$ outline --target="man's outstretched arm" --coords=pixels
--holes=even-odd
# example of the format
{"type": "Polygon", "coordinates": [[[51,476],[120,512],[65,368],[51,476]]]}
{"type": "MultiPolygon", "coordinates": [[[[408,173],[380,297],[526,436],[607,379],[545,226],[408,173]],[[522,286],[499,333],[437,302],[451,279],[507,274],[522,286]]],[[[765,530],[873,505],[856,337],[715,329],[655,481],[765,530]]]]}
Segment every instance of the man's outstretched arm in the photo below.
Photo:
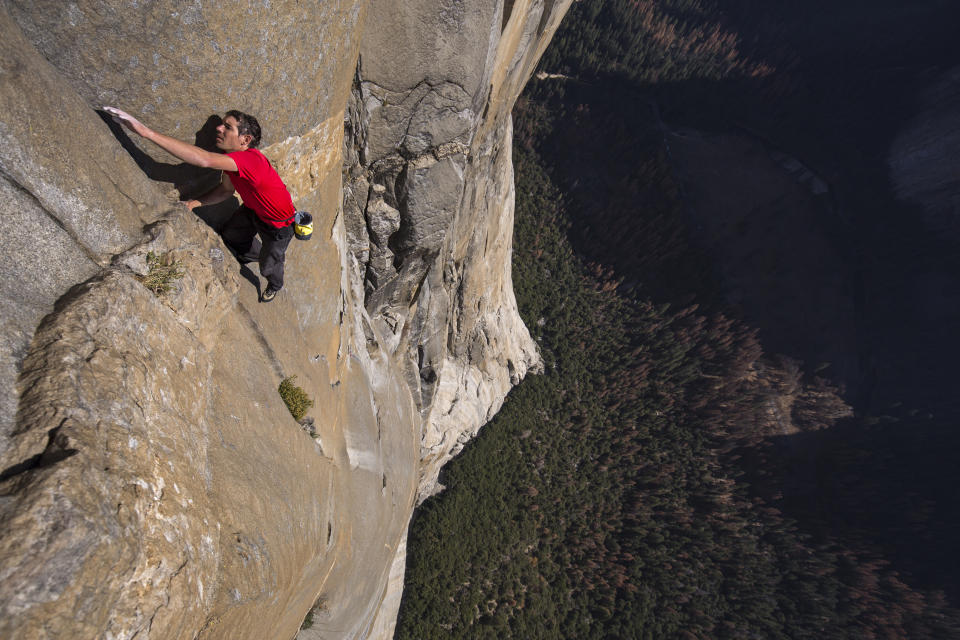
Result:
{"type": "Polygon", "coordinates": [[[228,171],[237,171],[237,164],[227,155],[210,152],[190,144],[152,130],[137,119],[122,110],[111,107],[104,107],[104,111],[112,115],[114,120],[122,124],[135,133],[154,143],[181,160],[192,165],[205,168],[211,168],[228,171]]]}

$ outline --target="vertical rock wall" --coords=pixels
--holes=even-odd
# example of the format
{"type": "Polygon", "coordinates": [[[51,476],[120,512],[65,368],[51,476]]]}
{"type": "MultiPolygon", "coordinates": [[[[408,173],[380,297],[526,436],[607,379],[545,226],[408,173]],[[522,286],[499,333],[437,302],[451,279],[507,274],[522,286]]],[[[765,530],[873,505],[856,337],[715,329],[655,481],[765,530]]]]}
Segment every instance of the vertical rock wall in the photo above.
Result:
{"type": "Polygon", "coordinates": [[[425,421],[420,447],[424,463],[420,486],[421,499],[436,490],[437,471],[497,411],[508,389],[540,362],[536,349],[517,313],[510,273],[513,215],[512,133],[509,112],[570,2],[459,3],[441,0],[411,0],[399,11],[392,2],[373,2],[368,20],[379,27],[365,31],[351,105],[348,110],[344,214],[349,244],[357,266],[351,277],[363,282],[366,307],[392,353],[400,354],[407,379],[425,421]]]}
{"type": "Polygon", "coordinates": [[[346,0],[322,3],[80,0],[69,3],[9,0],[0,10],[0,179],[4,253],[10,264],[0,283],[4,343],[0,403],[0,638],[278,638],[295,636],[305,612],[322,602],[305,637],[383,637],[390,633],[399,600],[406,526],[416,500],[434,491],[438,469],[499,407],[505,394],[539,359],[517,314],[510,281],[512,206],[509,109],[567,6],[562,2],[504,2],[346,0]],[[93,108],[106,102],[126,108],[159,130],[190,140],[208,116],[234,107],[257,114],[265,128],[264,149],[291,188],[298,206],[315,213],[314,240],[290,247],[287,288],[270,306],[257,304],[256,272],[242,274],[212,229],[178,205],[171,185],[147,178],[199,180],[155,148],[138,149],[102,122],[93,108]],[[316,438],[292,421],[275,388],[289,374],[315,399],[316,438]],[[155,297],[140,282],[149,252],[178,261],[183,274],[167,297],[155,297]]]}

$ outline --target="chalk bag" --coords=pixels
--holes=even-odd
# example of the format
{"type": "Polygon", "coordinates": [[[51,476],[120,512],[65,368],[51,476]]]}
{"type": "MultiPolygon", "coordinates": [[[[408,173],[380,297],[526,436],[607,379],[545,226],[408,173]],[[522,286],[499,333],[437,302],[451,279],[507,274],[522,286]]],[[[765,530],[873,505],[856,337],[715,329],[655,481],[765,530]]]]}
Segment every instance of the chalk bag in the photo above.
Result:
{"type": "Polygon", "coordinates": [[[313,229],[313,218],[308,212],[300,211],[296,211],[294,225],[294,230],[296,238],[300,240],[308,240],[312,237],[313,229]]]}

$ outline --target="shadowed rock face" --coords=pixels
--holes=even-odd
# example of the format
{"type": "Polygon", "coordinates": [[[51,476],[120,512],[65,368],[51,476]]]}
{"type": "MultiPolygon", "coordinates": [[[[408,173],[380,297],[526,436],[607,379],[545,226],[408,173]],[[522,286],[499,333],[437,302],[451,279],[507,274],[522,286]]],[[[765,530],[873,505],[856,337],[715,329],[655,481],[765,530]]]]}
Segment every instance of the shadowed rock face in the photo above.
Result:
{"type": "Polygon", "coordinates": [[[917,105],[918,115],[897,135],[890,148],[888,158],[891,179],[898,197],[907,202],[921,205],[926,226],[935,232],[948,235],[953,241],[960,239],[960,179],[954,159],[960,147],[960,125],[957,115],[960,104],[960,68],[953,68],[921,95],[917,105]]]}
{"type": "MultiPolygon", "coordinates": [[[[570,2],[503,2],[464,3],[447,0],[233,3],[226,11],[220,2],[11,2],[0,11],[0,189],[3,193],[0,240],[8,265],[0,284],[3,317],[0,407],[0,637],[293,638],[306,611],[324,601],[305,637],[386,637],[392,632],[402,581],[405,530],[414,504],[436,489],[438,468],[497,411],[508,389],[540,362],[535,347],[517,314],[510,278],[513,196],[509,109],[570,2]],[[147,176],[176,183],[182,193],[197,193],[216,183],[217,176],[187,170],[162,153],[111,130],[93,109],[114,102],[159,130],[190,141],[210,116],[233,107],[256,114],[265,128],[263,152],[274,162],[300,206],[314,214],[314,239],[289,249],[287,288],[270,305],[257,304],[256,269],[242,272],[211,228],[176,203],[176,193],[147,176]],[[309,435],[290,416],[275,389],[291,374],[313,399],[316,436],[309,435]],[[150,252],[176,262],[183,274],[161,298],[142,285],[150,252]]],[[[222,213],[199,212],[212,226],[222,213]]]]}

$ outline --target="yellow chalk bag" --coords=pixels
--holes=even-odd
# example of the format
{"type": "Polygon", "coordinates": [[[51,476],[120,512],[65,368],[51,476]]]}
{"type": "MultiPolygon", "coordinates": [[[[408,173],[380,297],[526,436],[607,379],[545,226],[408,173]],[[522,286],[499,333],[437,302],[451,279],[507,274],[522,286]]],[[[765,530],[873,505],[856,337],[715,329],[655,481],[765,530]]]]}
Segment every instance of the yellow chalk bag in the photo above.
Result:
{"type": "Polygon", "coordinates": [[[296,238],[300,240],[308,240],[312,237],[313,229],[313,218],[308,212],[300,211],[296,211],[294,225],[294,230],[296,238]]]}

